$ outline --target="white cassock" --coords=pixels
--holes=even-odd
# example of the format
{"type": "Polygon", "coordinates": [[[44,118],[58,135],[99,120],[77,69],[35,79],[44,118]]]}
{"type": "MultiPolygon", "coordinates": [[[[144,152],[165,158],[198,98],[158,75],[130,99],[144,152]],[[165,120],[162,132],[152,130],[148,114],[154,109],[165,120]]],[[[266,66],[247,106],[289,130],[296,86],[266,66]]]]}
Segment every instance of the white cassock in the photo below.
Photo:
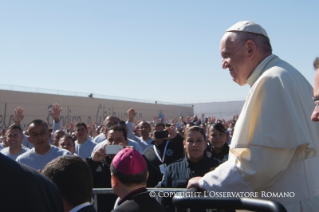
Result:
{"type": "Polygon", "coordinates": [[[213,171],[206,174],[200,182],[200,187],[208,191],[223,192],[259,192],[258,197],[272,197],[268,199],[280,202],[291,212],[308,211],[319,211],[319,125],[310,119],[314,106],[312,99],[312,87],[306,79],[292,66],[274,55],[270,55],[259,64],[248,79],[248,83],[251,87],[248,95],[236,125],[229,152],[229,160],[221,165],[213,171]],[[289,197],[273,197],[281,194],[292,192],[289,197]]]}

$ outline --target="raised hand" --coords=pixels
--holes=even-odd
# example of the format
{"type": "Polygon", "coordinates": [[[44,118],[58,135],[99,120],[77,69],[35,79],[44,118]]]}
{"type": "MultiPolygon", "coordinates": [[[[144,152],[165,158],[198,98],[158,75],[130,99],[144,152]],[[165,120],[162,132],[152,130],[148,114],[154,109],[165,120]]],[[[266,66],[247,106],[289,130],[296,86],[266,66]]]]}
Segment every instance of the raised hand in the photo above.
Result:
{"type": "Polygon", "coordinates": [[[128,119],[131,123],[133,121],[137,113],[136,114],[135,109],[131,108],[127,111],[128,117],[128,119]]]}
{"type": "Polygon", "coordinates": [[[95,151],[93,155],[92,160],[97,162],[102,160],[106,157],[108,156],[105,151],[105,147],[108,145],[106,144],[104,145],[102,145],[104,146],[100,148],[95,151]]]}
{"type": "Polygon", "coordinates": [[[19,107],[18,108],[14,110],[14,119],[15,125],[19,126],[21,121],[24,119],[23,108],[19,107]]]}
{"type": "Polygon", "coordinates": [[[56,103],[54,103],[52,108],[49,110],[50,114],[57,124],[59,121],[60,117],[60,113],[62,110],[62,108],[60,108],[60,105],[56,103]]]}

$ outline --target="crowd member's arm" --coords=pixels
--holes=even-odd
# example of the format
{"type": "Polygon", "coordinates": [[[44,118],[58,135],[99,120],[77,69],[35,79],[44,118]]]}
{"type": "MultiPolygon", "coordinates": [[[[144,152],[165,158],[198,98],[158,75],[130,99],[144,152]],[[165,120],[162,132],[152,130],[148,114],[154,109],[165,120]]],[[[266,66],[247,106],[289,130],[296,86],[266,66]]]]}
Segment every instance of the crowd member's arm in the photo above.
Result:
{"type": "Polygon", "coordinates": [[[140,139],[133,134],[133,127],[134,119],[137,113],[136,114],[135,109],[131,108],[127,111],[128,117],[128,121],[127,119],[126,123],[128,130],[128,132],[127,137],[135,141],[140,142],[140,139]]]}
{"type": "MultiPolygon", "coordinates": [[[[14,110],[14,122],[16,126],[20,126],[20,127],[23,132],[23,128],[21,124],[21,121],[24,119],[23,108],[19,107],[18,108],[14,110]]],[[[27,136],[23,133],[23,136],[22,145],[29,148],[32,148],[32,145],[30,145],[31,143],[29,141],[27,136]]]]}
{"type": "Polygon", "coordinates": [[[95,176],[97,168],[99,167],[101,161],[108,156],[105,152],[105,150],[106,144],[100,148],[94,151],[94,153],[92,153],[92,157],[88,158],[86,158],[86,162],[87,162],[91,170],[93,176],[95,176]]]}
{"type": "Polygon", "coordinates": [[[61,127],[60,118],[60,114],[62,110],[62,109],[58,103],[54,103],[52,108],[49,110],[50,114],[52,117],[53,118],[53,122],[52,126],[53,130],[51,136],[51,140],[52,140],[54,132],[57,130],[63,129],[61,127]]]}
{"type": "Polygon", "coordinates": [[[170,127],[166,127],[167,132],[168,131],[169,136],[168,138],[164,138],[170,140],[170,142],[173,142],[177,144],[178,148],[179,152],[178,150],[179,157],[183,157],[184,153],[184,147],[183,142],[184,138],[179,135],[175,130],[174,128],[170,127]]]}

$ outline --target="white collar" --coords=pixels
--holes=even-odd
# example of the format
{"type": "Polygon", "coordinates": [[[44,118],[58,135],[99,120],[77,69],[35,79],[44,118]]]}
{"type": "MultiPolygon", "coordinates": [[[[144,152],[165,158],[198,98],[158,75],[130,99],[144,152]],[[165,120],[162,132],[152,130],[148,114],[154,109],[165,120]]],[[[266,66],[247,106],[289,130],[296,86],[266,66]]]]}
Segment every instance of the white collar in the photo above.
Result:
{"type": "Polygon", "coordinates": [[[277,57],[277,56],[273,54],[267,57],[256,67],[247,80],[247,82],[250,86],[251,88],[253,85],[261,75],[262,74],[264,70],[263,70],[266,66],[273,58],[277,57]]]}

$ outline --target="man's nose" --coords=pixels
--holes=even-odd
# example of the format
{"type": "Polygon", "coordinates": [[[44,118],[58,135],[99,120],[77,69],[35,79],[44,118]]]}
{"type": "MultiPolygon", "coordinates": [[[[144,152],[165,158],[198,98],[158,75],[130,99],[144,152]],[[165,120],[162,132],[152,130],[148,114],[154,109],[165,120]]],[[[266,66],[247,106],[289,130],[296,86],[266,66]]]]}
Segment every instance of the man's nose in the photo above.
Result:
{"type": "Polygon", "coordinates": [[[228,65],[227,61],[223,59],[222,62],[222,68],[225,69],[229,66],[228,65]]]}
{"type": "Polygon", "coordinates": [[[319,120],[319,108],[318,110],[317,106],[315,106],[314,110],[311,116],[311,120],[314,122],[318,122],[319,120]]]}

